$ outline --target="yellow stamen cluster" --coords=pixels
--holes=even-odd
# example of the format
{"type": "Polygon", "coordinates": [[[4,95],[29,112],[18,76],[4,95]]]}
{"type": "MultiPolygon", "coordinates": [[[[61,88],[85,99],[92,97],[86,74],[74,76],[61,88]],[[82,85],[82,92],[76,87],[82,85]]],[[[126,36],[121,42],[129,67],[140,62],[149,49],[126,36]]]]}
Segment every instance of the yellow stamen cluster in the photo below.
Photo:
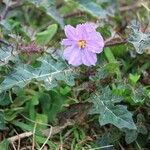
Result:
{"type": "Polygon", "coordinates": [[[79,48],[82,48],[80,49],[85,48],[86,45],[86,41],[84,40],[79,40],[78,43],[79,48]]]}

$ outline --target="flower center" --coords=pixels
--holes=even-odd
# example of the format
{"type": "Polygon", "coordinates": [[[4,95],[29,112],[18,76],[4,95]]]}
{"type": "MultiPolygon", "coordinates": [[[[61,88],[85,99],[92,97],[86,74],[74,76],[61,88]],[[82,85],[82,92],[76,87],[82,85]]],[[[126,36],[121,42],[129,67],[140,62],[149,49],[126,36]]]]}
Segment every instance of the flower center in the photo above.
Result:
{"type": "Polygon", "coordinates": [[[80,49],[85,48],[86,45],[86,41],[84,40],[79,40],[78,43],[79,48],[82,48],[80,49]]]}

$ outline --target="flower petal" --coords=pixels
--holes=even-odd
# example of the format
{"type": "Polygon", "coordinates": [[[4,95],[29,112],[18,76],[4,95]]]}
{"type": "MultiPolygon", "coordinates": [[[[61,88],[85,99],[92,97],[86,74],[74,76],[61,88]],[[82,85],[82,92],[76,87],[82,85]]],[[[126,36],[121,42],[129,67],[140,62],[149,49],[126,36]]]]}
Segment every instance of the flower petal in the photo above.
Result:
{"type": "Polygon", "coordinates": [[[88,66],[95,65],[97,61],[97,57],[96,54],[91,52],[86,49],[85,49],[83,50],[82,51],[82,61],[84,65],[88,66]]]}
{"type": "Polygon", "coordinates": [[[95,30],[95,32],[91,32],[88,36],[89,37],[88,40],[94,40],[103,41],[104,43],[104,40],[100,33],[95,30]]]}
{"type": "Polygon", "coordinates": [[[77,47],[73,46],[66,48],[64,52],[64,57],[68,62],[68,63],[73,65],[74,66],[78,66],[82,64],[81,54],[81,50],[77,47]]]}
{"type": "Polygon", "coordinates": [[[97,33],[94,26],[93,27],[91,23],[84,23],[86,24],[81,24],[77,25],[76,29],[77,35],[78,35],[80,39],[87,40],[92,38],[92,39],[94,38],[90,36],[93,35],[94,37],[96,33],[97,33]]]}
{"type": "Polygon", "coordinates": [[[69,39],[63,39],[61,43],[62,45],[69,46],[77,44],[76,43],[76,42],[69,39]]]}
{"type": "Polygon", "coordinates": [[[104,45],[104,41],[100,33],[96,31],[96,28],[89,23],[84,23],[86,24],[81,24],[77,25],[76,29],[77,35],[79,39],[86,40],[86,46],[88,50],[95,53],[99,53],[102,52],[104,45]]]}
{"type": "Polygon", "coordinates": [[[85,23],[84,25],[87,33],[91,33],[96,31],[96,27],[93,25],[91,24],[93,23],[85,23]]]}
{"type": "Polygon", "coordinates": [[[86,44],[87,49],[90,51],[94,53],[101,53],[104,47],[104,42],[102,41],[94,40],[96,41],[92,40],[88,40],[86,44]]]}
{"type": "Polygon", "coordinates": [[[85,40],[87,36],[87,34],[86,29],[84,24],[78,24],[76,27],[76,32],[79,40],[85,40]]]}
{"type": "Polygon", "coordinates": [[[66,35],[68,39],[72,40],[76,40],[77,38],[76,34],[76,30],[73,26],[69,25],[66,25],[64,30],[66,35]]]}
{"type": "Polygon", "coordinates": [[[78,66],[82,64],[89,66],[94,65],[96,64],[97,58],[96,53],[101,53],[104,47],[104,42],[103,38],[100,33],[96,31],[96,26],[94,26],[90,23],[86,23],[84,24],[80,24],[75,27],[77,28],[75,28],[70,25],[65,26],[65,33],[67,37],[67,38],[63,40],[61,44],[67,46],[68,46],[64,52],[64,57],[68,62],[68,63],[73,65],[74,66],[78,66]],[[84,40],[86,41],[85,46],[85,48],[79,48],[79,44],[78,46],[80,40],[84,40]]]}

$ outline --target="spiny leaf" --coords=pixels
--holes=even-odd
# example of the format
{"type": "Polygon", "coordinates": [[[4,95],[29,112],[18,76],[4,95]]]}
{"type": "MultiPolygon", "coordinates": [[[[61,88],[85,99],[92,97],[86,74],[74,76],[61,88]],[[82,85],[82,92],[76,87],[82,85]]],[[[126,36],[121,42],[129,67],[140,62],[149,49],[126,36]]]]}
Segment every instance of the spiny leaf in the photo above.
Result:
{"type": "Polygon", "coordinates": [[[90,98],[94,104],[94,106],[92,110],[91,109],[91,114],[100,114],[99,121],[101,125],[105,125],[109,123],[110,123],[121,129],[124,128],[132,129],[136,129],[136,127],[132,119],[132,114],[128,111],[126,106],[120,105],[114,105],[114,104],[119,102],[122,101],[122,97],[117,96],[113,94],[109,87],[105,87],[107,88],[102,89],[101,93],[98,92],[92,95],[90,98]]]}
{"type": "Polygon", "coordinates": [[[132,118],[132,114],[128,111],[126,106],[120,105],[115,106],[111,105],[111,104],[107,106],[106,106],[103,102],[101,106],[105,108],[103,109],[102,110],[101,115],[99,119],[101,120],[99,120],[102,126],[103,125],[110,123],[113,124],[119,128],[129,128],[129,129],[131,128],[136,129],[136,128],[133,122],[132,118]]]}
{"type": "Polygon", "coordinates": [[[57,86],[57,81],[63,81],[67,83],[67,84],[71,86],[74,85],[74,74],[75,76],[74,70],[68,67],[64,61],[60,61],[60,60],[57,61],[55,60],[51,57],[47,55],[45,55],[38,59],[41,63],[41,66],[37,68],[33,68],[32,66],[25,64],[21,64],[15,68],[15,71],[11,74],[7,76],[1,84],[0,87],[0,92],[7,90],[15,86],[22,87],[23,87],[29,83],[34,79],[35,79],[38,81],[44,81],[44,85],[46,89],[50,89],[57,86]]]}
{"type": "Polygon", "coordinates": [[[17,52],[13,50],[12,46],[2,44],[2,46],[0,48],[0,66],[7,64],[9,61],[10,59],[11,61],[14,57],[15,56],[17,55],[17,52]]]}
{"type": "Polygon", "coordinates": [[[51,25],[47,28],[48,29],[44,31],[36,34],[36,42],[41,45],[43,46],[47,44],[48,44],[48,43],[56,33],[57,31],[57,24],[53,24],[51,25]]]}
{"type": "Polygon", "coordinates": [[[145,97],[145,93],[143,88],[140,84],[138,87],[133,89],[131,86],[132,95],[131,93],[131,99],[132,99],[131,103],[136,104],[141,104],[142,105],[144,103],[146,95],[145,97]]]}
{"type": "Polygon", "coordinates": [[[45,1],[41,0],[24,0],[26,3],[26,1],[33,4],[37,7],[45,8],[44,9],[47,15],[51,16],[54,20],[60,24],[61,28],[64,28],[64,21],[62,17],[60,15],[58,11],[55,6],[55,1],[54,0],[48,1],[50,0],[43,0],[45,1]]]}
{"type": "Polygon", "coordinates": [[[129,144],[133,142],[137,139],[138,134],[136,130],[123,129],[125,130],[123,130],[125,133],[125,141],[129,144]]]}
{"type": "Polygon", "coordinates": [[[5,93],[1,93],[0,96],[0,106],[7,106],[11,103],[11,99],[8,93],[4,92],[5,93]]]}
{"type": "Polygon", "coordinates": [[[138,135],[141,134],[146,135],[148,133],[147,129],[145,125],[145,119],[143,115],[142,114],[138,114],[137,116],[136,127],[137,125],[137,130],[134,130],[124,129],[121,131],[125,132],[125,141],[129,144],[133,142],[137,139],[138,135]]]}
{"type": "Polygon", "coordinates": [[[145,52],[145,50],[149,48],[150,46],[150,33],[144,33],[141,31],[140,30],[140,24],[138,22],[134,21],[133,21],[130,27],[132,31],[132,33],[129,38],[128,41],[133,44],[133,45],[135,48],[137,53],[141,54],[145,52]]]}
{"type": "Polygon", "coordinates": [[[99,80],[104,79],[108,77],[112,77],[113,76],[117,73],[119,66],[118,62],[113,62],[111,63],[104,63],[101,65],[102,66],[98,68],[97,71],[94,76],[90,76],[90,79],[95,82],[99,84],[99,80]]]}
{"type": "Polygon", "coordinates": [[[99,5],[93,1],[89,0],[78,0],[77,2],[79,5],[80,9],[81,9],[87,12],[96,17],[101,18],[106,18],[106,15],[109,13],[105,10],[99,5]]]}

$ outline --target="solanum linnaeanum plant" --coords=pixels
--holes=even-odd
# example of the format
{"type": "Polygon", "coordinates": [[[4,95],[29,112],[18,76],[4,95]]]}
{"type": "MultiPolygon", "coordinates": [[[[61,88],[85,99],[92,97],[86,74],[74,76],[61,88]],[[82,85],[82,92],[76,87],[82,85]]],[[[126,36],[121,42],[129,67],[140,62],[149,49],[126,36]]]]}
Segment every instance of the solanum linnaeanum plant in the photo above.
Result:
{"type": "Polygon", "coordinates": [[[71,150],[92,149],[150,149],[150,131],[149,127],[150,117],[150,55],[150,35],[149,12],[150,0],[136,1],[102,0],[66,0],[62,1],[48,0],[1,0],[0,3],[0,150],[17,149],[27,149],[27,144],[30,149],[49,149],[53,150],[60,149],[71,150]],[[138,13],[138,17],[134,16],[138,13]],[[129,11],[131,13],[124,13],[129,11]],[[63,35],[65,36],[62,40],[63,35]]]}

